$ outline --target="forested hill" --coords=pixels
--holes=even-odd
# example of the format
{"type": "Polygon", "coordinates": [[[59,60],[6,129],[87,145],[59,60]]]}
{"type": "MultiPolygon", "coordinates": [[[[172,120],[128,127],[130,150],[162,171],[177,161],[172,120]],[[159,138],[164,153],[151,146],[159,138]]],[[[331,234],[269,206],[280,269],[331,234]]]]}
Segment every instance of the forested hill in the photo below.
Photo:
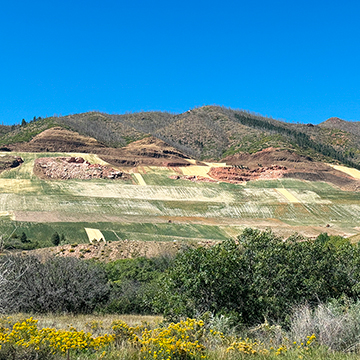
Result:
{"type": "Polygon", "coordinates": [[[44,130],[57,126],[65,128],[96,139],[102,144],[112,147],[121,147],[150,135],[157,137],[179,150],[197,159],[221,159],[227,156],[242,152],[254,153],[260,150],[271,147],[286,149],[320,160],[329,161],[334,159],[353,167],[359,167],[360,161],[360,123],[353,123],[333,118],[319,125],[305,124],[292,124],[257,115],[244,111],[234,110],[216,106],[202,106],[185,112],[181,114],[174,114],[166,112],[145,112],[116,115],[94,112],[42,119],[36,118],[29,122],[21,125],[5,126],[0,126],[0,146],[6,149],[6,145],[29,141],[44,130]]]}

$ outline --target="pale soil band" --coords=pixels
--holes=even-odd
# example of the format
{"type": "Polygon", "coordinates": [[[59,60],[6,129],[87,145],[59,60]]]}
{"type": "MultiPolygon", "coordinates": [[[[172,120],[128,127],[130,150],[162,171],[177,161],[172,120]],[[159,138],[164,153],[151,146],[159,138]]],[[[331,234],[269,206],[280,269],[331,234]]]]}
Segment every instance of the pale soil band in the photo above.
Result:
{"type": "Polygon", "coordinates": [[[300,201],[292,194],[286,189],[282,188],[276,188],[275,190],[285,197],[290,203],[300,203],[300,201]]]}
{"type": "Polygon", "coordinates": [[[356,179],[360,179],[360,171],[356,169],[352,168],[344,167],[346,166],[335,165],[329,164],[330,166],[336,170],[341,171],[351,176],[356,179]]]}
{"type": "Polygon", "coordinates": [[[139,185],[144,186],[146,186],[147,185],[142,176],[140,173],[133,173],[137,180],[139,184],[139,185]]]}
{"type": "Polygon", "coordinates": [[[10,216],[11,221],[12,220],[15,220],[15,216],[13,211],[0,211],[0,217],[5,217],[10,216]]]}
{"type": "Polygon", "coordinates": [[[105,238],[101,232],[101,231],[97,229],[85,228],[85,230],[89,239],[90,243],[91,243],[95,240],[99,242],[102,241],[106,242],[105,241],[105,238]]]}

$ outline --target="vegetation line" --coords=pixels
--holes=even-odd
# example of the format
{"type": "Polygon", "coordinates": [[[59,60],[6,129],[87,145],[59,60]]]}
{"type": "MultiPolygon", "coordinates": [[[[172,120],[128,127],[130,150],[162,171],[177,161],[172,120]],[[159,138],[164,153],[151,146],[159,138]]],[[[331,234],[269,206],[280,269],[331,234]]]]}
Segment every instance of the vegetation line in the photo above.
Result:
{"type": "Polygon", "coordinates": [[[318,142],[314,142],[308,135],[302,132],[273,124],[267,121],[252,117],[250,118],[239,114],[235,114],[236,119],[242,124],[248,126],[265,130],[272,131],[288,136],[294,139],[299,146],[305,148],[310,148],[320,153],[325,156],[335,159],[348,166],[360,170],[360,165],[355,163],[347,158],[340,152],[335,150],[332,146],[318,142]]]}

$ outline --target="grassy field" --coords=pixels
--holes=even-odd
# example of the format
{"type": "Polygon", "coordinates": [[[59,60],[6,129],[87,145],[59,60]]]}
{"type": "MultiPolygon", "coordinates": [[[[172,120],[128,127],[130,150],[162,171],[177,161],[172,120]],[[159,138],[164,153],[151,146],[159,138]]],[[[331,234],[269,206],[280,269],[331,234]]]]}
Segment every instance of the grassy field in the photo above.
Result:
{"type": "Polygon", "coordinates": [[[236,360],[252,358],[263,359],[275,359],[280,357],[284,359],[358,359],[358,352],[333,351],[324,346],[318,344],[316,335],[307,336],[302,342],[290,334],[276,332],[277,327],[271,326],[274,332],[253,333],[242,330],[243,334],[234,332],[229,328],[222,328],[216,323],[188,319],[181,322],[168,324],[159,316],[115,315],[38,315],[34,318],[24,314],[15,314],[0,317],[0,324],[5,325],[0,330],[2,336],[1,358],[26,358],[20,356],[27,353],[29,359],[41,358],[62,359],[94,360],[98,359],[109,360],[121,359],[126,360],[145,359],[149,360],[160,359],[185,359],[236,360]],[[42,329],[46,329],[42,336],[46,341],[37,349],[29,339],[36,338],[36,334],[41,334],[42,329]],[[100,346],[93,346],[89,337],[86,342],[82,341],[85,333],[92,338],[98,338],[100,346]],[[21,340],[16,343],[11,338],[5,336],[12,331],[21,340]],[[51,348],[53,356],[44,357],[51,348]],[[253,336],[259,335],[263,338],[257,339],[253,336]],[[50,341],[56,336],[56,343],[50,341]],[[17,328],[21,324],[21,333],[17,328]]]}
{"type": "MultiPolygon", "coordinates": [[[[245,185],[236,185],[224,183],[196,183],[185,180],[172,180],[169,176],[179,174],[176,169],[149,167],[140,167],[131,172],[141,174],[141,185],[139,185],[139,176],[133,174],[133,181],[89,180],[49,181],[38,179],[32,171],[35,158],[46,156],[65,156],[70,154],[28,153],[18,153],[25,161],[20,167],[0,173],[0,230],[7,235],[14,230],[18,233],[25,231],[29,238],[37,239],[45,246],[49,245],[51,234],[57,232],[64,235],[69,242],[88,242],[85,227],[99,229],[107,240],[129,239],[140,240],[172,240],[177,237],[185,239],[197,238],[213,240],[221,240],[238,235],[245,226],[272,227],[287,235],[292,227],[296,227],[296,231],[308,235],[315,235],[321,232],[350,235],[358,233],[358,219],[360,215],[360,192],[346,192],[322,182],[309,182],[287,179],[249,182],[245,185]]],[[[82,156],[93,163],[101,162],[96,155],[76,154],[82,156]]]]}

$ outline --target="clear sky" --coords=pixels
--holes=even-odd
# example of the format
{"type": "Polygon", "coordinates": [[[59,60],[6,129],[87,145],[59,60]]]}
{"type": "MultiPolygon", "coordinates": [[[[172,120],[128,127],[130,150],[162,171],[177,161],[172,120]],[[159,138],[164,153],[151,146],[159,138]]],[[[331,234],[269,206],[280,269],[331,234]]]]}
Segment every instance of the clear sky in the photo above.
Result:
{"type": "Polygon", "coordinates": [[[36,116],[64,115],[95,110],[111,113],[121,113],[145,110],[159,110],[181,112],[197,106],[216,104],[238,109],[243,109],[288,121],[318,123],[332,116],[360,122],[360,2],[355,0],[331,1],[251,0],[193,1],[133,0],[51,0],[16,0],[0,2],[0,123],[8,124],[19,123],[22,118],[29,120],[36,116]]]}

